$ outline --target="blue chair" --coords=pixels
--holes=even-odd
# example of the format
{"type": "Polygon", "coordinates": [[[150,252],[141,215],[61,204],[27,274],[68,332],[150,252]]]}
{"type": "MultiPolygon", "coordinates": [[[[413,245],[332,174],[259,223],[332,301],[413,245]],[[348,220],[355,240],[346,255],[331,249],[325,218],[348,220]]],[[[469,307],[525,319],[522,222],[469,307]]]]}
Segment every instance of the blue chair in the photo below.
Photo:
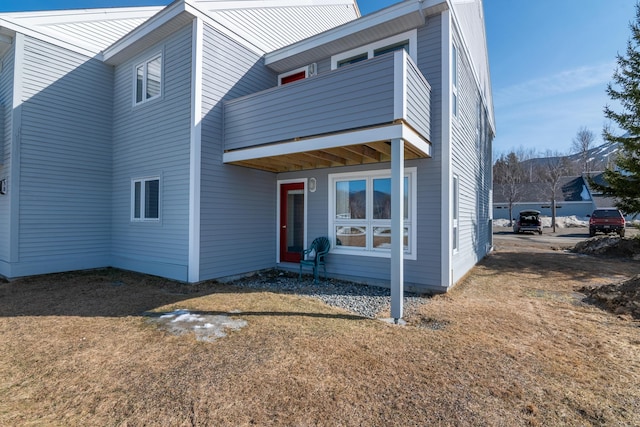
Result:
{"type": "Polygon", "coordinates": [[[299,280],[301,280],[303,267],[310,267],[313,269],[314,279],[314,283],[318,283],[318,270],[321,265],[323,267],[325,280],[327,279],[325,259],[326,254],[330,251],[330,240],[326,237],[319,237],[314,239],[309,248],[302,251],[301,255],[299,280]]]}

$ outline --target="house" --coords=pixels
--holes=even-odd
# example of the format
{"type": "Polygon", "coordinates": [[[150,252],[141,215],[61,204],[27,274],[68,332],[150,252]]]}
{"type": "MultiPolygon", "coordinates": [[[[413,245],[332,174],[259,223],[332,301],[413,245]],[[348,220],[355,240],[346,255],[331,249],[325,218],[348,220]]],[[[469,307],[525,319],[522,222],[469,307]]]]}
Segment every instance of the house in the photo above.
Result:
{"type": "Polygon", "coordinates": [[[4,184],[0,202],[0,274],[9,278],[46,273],[111,266],[189,282],[229,278],[268,268],[296,269],[300,250],[318,236],[329,236],[333,245],[326,264],[330,276],[392,287],[395,318],[401,317],[402,289],[439,292],[448,290],[491,250],[491,144],[495,132],[482,0],[407,0],[362,17],[354,0],[177,0],[167,6],[32,12],[0,14],[0,136],[0,179],[4,184]]]}
{"type": "MultiPolygon", "coordinates": [[[[512,219],[522,210],[539,210],[543,216],[552,216],[552,201],[550,184],[543,182],[527,182],[514,185],[502,184],[494,184],[493,219],[509,219],[509,199],[512,198],[512,219]]],[[[556,195],[556,216],[570,216],[585,217],[591,214],[595,207],[591,192],[586,179],[582,176],[568,176],[559,178],[556,195]]]]}
{"type": "MultiPolygon", "coordinates": [[[[592,214],[593,210],[600,208],[616,207],[616,198],[606,196],[595,190],[590,184],[589,177],[596,183],[605,184],[603,171],[575,176],[560,177],[558,185],[559,190],[556,197],[556,216],[560,217],[575,216],[581,218],[585,218],[592,214]]],[[[493,219],[509,219],[509,198],[512,198],[512,219],[522,210],[539,210],[543,216],[552,216],[552,211],[550,191],[550,184],[541,182],[529,182],[512,185],[504,184],[494,184],[493,205],[493,219]]],[[[627,221],[633,221],[632,215],[625,215],[627,221]]]]}

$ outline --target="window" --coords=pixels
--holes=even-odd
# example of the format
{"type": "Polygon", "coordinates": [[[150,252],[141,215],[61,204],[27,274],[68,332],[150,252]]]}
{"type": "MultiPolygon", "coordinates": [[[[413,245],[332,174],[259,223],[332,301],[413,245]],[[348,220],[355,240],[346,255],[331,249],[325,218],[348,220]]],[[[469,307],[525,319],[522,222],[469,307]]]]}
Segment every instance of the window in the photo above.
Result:
{"type": "Polygon", "coordinates": [[[452,244],[453,252],[456,253],[459,248],[459,178],[456,174],[453,177],[453,201],[452,212],[452,244]]]}
{"type": "Polygon", "coordinates": [[[306,73],[304,72],[298,72],[300,73],[293,74],[289,76],[281,78],[281,82],[280,80],[281,85],[282,85],[306,78],[306,73]]]}
{"type": "Polygon", "coordinates": [[[346,65],[352,64],[390,52],[403,49],[412,57],[414,61],[417,59],[417,34],[416,29],[408,32],[391,37],[348,51],[335,55],[331,59],[331,70],[336,69],[346,65]]]}
{"type": "MultiPolygon", "coordinates": [[[[278,85],[284,85],[295,81],[302,80],[309,77],[309,69],[311,66],[307,67],[303,67],[278,75],[278,85]]],[[[314,66],[315,68],[315,64],[311,64],[314,66]]]]}
{"type": "Polygon", "coordinates": [[[452,85],[452,113],[454,117],[458,115],[458,80],[458,57],[456,45],[452,45],[452,69],[451,73],[452,85]]]}
{"type": "Polygon", "coordinates": [[[343,66],[363,61],[367,59],[368,59],[368,53],[364,53],[342,60],[338,61],[337,66],[339,68],[343,66]]]}
{"type": "Polygon", "coordinates": [[[406,40],[389,46],[387,46],[377,49],[374,50],[374,57],[382,55],[386,53],[392,52],[403,49],[408,53],[409,53],[409,42],[410,41],[406,40]]]}
{"type": "MultiPolygon", "coordinates": [[[[329,176],[330,194],[329,231],[333,244],[333,252],[358,255],[389,257],[391,244],[391,175],[389,170],[358,173],[333,174],[329,176]]],[[[408,259],[416,259],[416,227],[415,223],[416,177],[416,168],[406,168],[405,172],[404,185],[404,249],[408,259]]]]}
{"type": "Polygon", "coordinates": [[[135,71],[136,80],[135,81],[135,104],[141,104],[157,98],[161,95],[162,71],[162,55],[158,55],[143,63],[136,66],[135,71]]]}
{"type": "Polygon", "coordinates": [[[159,219],[159,212],[160,180],[157,176],[152,178],[132,179],[132,190],[131,201],[132,211],[131,215],[132,221],[155,221],[159,219]]]}

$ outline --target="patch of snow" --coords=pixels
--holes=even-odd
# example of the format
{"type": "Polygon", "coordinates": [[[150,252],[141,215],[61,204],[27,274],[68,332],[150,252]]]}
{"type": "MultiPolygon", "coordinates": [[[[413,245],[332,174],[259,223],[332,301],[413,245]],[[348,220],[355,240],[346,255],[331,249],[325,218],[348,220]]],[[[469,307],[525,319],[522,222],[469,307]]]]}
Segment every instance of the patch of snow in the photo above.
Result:
{"type": "MultiPolygon", "coordinates": [[[[211,342],[218,338],[226,337],[226,329],[237,330],[247,326],[247,321],[240,319],[231,319],[228,315],[214,314],[195,314],[183,309],[179,309],[150,319],[159,324],[159,326],[176,335],[182,335],[191,332],[195,334],[196,340],[201,341],[211,342]]],[[[234,312],[240,312],[238,309],[234,312]]]]}
{"type": "MultiPolygon", "coordinates": [[[[556,226],[559,228],[586,227],[588,227],[588,218],[584,217],[579,217],[572,215],[573,216],[561,217],[556,217],[556,226]]],[[[493,225],[497,227],[509,227],[509,219],[493,219],[493,225]]],[[[543,228],[551,228],[551,217],[547,216],[540,216],[543,228]]]]}
{"type": "Polygon", "coordinates": [[[181,314],[176,317],[176,318],[171,321],[173,322],[201,322],[203,321],[203,317],[189,313],[184,313],[186,314],[181,314]]]}

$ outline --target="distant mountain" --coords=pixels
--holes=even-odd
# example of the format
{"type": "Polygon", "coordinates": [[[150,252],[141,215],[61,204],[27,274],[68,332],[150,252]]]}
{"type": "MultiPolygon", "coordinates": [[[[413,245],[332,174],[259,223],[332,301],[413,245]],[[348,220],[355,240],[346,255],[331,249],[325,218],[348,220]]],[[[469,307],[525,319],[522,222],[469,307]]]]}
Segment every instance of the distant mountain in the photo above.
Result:
{"type": "MultiPolygon", "coordinates": [[[[603,171],[607,166],[612,165],[621,149],[621,145],[617,143],[606,143],[591,149],[587,153],[587,159],[589,163],[589,171],[603,171]]],[[[544,167],[549,161],[555,161],[558,157],[542,157],[540,158],[535,158],[523,161],[522,164],[525,169],[535,170],[539,167],[544,167]]],[[[583,171],[581,154],[571,154],[573,155],[564,156],[572,166],[574,176],[578,175],[583,171]]]]}

